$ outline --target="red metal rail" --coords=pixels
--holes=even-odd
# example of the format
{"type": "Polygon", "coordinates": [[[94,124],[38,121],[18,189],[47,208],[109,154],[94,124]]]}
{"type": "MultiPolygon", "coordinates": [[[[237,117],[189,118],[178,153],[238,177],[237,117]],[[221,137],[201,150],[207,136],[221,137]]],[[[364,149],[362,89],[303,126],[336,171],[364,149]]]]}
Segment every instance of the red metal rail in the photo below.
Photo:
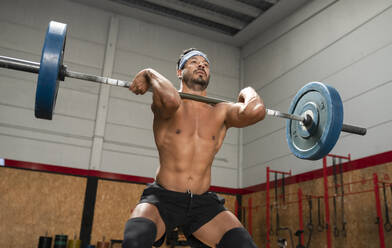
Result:
{"type": "Polygon", "coordinates": [[[252,197],[249,197],[248,200],[248,230],[250,235],[252,236],[252,197]]]}
{"type": "Polygon", "coordinates": [[[348,156],[344,156],[332,154],[328,154],[326,157],[332,157],[344,159],[351,161],[351,154],[348,154],[348,156]]]}
{"type": "Polygon", "coordinates": [[[267,167],[267,172],[266,176],[267,181],[266,186],[266,216],[267,234],[266,247],[269,248],[270,248],[270,231],[271,227],[270,218],[270,197],[269,193],[270,187],[269,180],[270,182],[269,173],[269,167],[267,167]]]}
{"type": "Polygon", "coordinates": [[[351,161],[351,154],[348,154],[348,156],[344,156],[332,154],[329,154],[323,158],[323,169],[324,189],[324,193],[325,213],[325,220],[327,231],[326,229],[327,246],[328,248],[332,248],[331,230],[330,219],[329,198],[330,198],[328,192],[328,178],[327,161],[327,157],[338,158],[345,159],[349,161],[351,161]]]}
{"type": "MultiPolygon", "coordinates": [[[[270,218],[271,213],[270,212],[270,173],[276,173],[284,175],[288,175],[291,176],[292,174],[291,170],[288,172],[287,172],[272,170],[268,167],[266,169],[266,181],[267,179],[266,186],[266,215],[267,233],[267,237],[266,248],[270,248],[270,231],[271,227],[270,218]]],[[[278,184],[278,182],[274,182],[276,183],[277,186],[278,184]]]]}
{"type": "MultiPolygon", "coordinates": [[[[304,230],[303,223],[303,209],[302,204],[303,196],[301,188],[299,188],[298,191],[298,202],[299,218],[299,223],[300,227],[299,228],[300,230],[304,230]]],[[[303,238],[303,234],[302,232],[300,237],[301,245],[304,245],[303,238]]]]}
{"type": "Polygon", "coordinates": [[[328,184],[328,180],[327,163],[327,157],[324,157],[323,160],[323,168],[324,188],[324,198],[325,212],[325,216],[326,230],[327,246],[328,248],[332,248],[331,231],[330,219],[329,204],[328,184]]]}
{"type": "Polygon", "coordinates": [[[385,248],[384,231],[383,226],[383,222],[381,205],[380,201],[379,184],[378,177],[376,173],[374,173],[373,176],[374,187],[375,199],[377,214],[378,225],[379,235],[380,248],[385,248]]]}
{"type": "Polygon", "coordinates": [[[292,174],[291,170],[288,172],[278,171],[269,169],[270,174],[271,173],[274,173],[283,174],[291,176],[292,174]]]}

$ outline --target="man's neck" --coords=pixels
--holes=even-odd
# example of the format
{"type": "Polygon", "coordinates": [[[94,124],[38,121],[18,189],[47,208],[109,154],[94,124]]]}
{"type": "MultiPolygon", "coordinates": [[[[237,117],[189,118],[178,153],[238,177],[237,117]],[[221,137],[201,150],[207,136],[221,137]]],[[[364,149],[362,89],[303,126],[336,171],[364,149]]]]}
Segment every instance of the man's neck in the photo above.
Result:
{"type": "MultiPolygon", "coordinates": [[[[207,95],[206,89],[204,90],[197,90],[189,88],[184,82],[181,82],[181,85],[180,92],[191,94],[205,96],[207,95]]],[[[197,84],[196,87],[198,87],[197,84]]]]}

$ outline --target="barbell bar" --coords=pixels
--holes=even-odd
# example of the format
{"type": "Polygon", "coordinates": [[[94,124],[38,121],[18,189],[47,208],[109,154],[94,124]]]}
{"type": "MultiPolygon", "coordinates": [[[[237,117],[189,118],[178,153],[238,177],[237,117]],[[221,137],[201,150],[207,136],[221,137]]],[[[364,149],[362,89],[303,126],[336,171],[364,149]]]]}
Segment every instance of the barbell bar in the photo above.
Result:
{"type": "MultiPolygon", "coordinates": [[[[72,71],[68,70],[66,65],[62,65],[63,68],[61,69],[66,77],[78,79],[97,83],[102,84],[107,84],[120,87],[129,88],[131,82],[127,81],[94,75],[80,72],[72,71]]],[[[4,56],[0,56],[0,67],[10,69],[27,72],[39,74],[40,64],[41,63],[25,60],[4,56]]],[[[302,122],[305,126],[310,124],[312,118],[308,116],[301,116],[293,114],[286,113],[279,111],[270,109],[266,109],[267,115],[287,119],[289,119],[302,122]]],[[[183,92],[179,92],[180,97],[183,99],[188,99],[206,103],[211,104],[215,104],[223,102],[230,102],[225,100],[216,98],[208,97],[185,93],[183,92]]],[[[366,128],[363,128],[347,124],[343,124],[341,131],[354,134],[362,135],[366,135],[366,128]]]]}
{"type": "MultiPolygon", "coordinates": [[[[287,119],[286,137],[290,150],[298,157],[304,159],[317,160],[328,154],[329,151],[333,148],[337,141],[341,131],[359,135],[365,135],[367,130],[361,127],[345,124],[343,124],[343,106],[339,93],[333,87],[317,82],[311,82],[304,86],[296,95],[291,103],[289,111],[291,113],[286,113],[270,109],[266,109],[266,115],[287,119]]],[[[69,70],[63,63],[67,25],[62,23],[50,21],[46,34],[40,63],[11,57],[0,56],[0,67],[15,70],[38,74],[38,78],[36,95],[35,114],[37,118],[47,119],[51,120],[57,96],[58,87],[59,81],[64,81],[66,77],[78,79],[97,83],[129,88],[131,82],[79,72],[69,70]]],[[[215,104],[228,101],[220,99],[179,92],[180,98],[193,100],[210,104],[215,104]]]]}
{"type": "MultiPolygon", "coordinates": [[[[103,77],[95,75],[80,72],[72,71],[68,70],[66,65],[62,65],[63,68],[61,69],[66,77],[78,79],[92,82],[102,84],[108,84],[113,86],[117,86],[127,88],[131,85],[131,82],[107,77],[103,77]]],[[[15,70],[39,74],[40,63],[26,60],[3,56],[0,56],[0,67],[15,70]]],[[[276,117],[298,121],[302,122],[306,126],[312,121],[310,116],[302,116],[286,113],[276,110],[266,109],[267,115],[276,117]]],[[[225,100],[211,97],[200,96],[186,93],[182,92],[178,92],[182,99],[187,99],[211,104],[215,104],[223,102],[230,102],[225,100]]],[[[359,127],[346,124],[343,124],[341,132],[344,132],[361,135],[366,135],[366,128],[359,127]]]]}

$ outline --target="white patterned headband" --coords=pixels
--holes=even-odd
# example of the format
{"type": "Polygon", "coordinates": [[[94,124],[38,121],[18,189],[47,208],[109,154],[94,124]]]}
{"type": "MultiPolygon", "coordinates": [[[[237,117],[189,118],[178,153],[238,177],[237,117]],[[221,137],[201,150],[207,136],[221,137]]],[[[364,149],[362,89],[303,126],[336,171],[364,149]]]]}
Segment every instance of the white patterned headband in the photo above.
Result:
{"type": "Polygon", "coordinates": [[[185,64],[191,57],[196,56],[201,56],[209,63],[210,63],[207,57],[207,55],[200,51],[194,50],[184,55],[181,59],[179,64],[178,69],[183,69],[183,68],[185,64]]]}

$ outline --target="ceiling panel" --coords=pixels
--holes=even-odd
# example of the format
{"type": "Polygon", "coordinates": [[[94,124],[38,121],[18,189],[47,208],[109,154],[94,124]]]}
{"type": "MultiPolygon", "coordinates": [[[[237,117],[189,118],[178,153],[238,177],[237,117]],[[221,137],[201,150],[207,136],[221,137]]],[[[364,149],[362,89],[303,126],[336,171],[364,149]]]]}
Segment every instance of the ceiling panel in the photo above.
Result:
{"type": "Polygon", "coordinates": [[[226,35],[233,36],[242,30],[256,18],[264,13],[274,6],[275,3],[265,1],[225,0],[109,0],[128,7],[138,8],[144,11],[168,17],[214,31],[222,33],[226,35]]]}
{"type": "Polygon", "coordinates": [[[169,27],[173,29],[199,35],[206,38],[231,44],[240,47],[261,32],[278,21],[286,17],[307,2],[312,0],[73,0],[73,1],[110,11],[160,25],[169,27]]]}

